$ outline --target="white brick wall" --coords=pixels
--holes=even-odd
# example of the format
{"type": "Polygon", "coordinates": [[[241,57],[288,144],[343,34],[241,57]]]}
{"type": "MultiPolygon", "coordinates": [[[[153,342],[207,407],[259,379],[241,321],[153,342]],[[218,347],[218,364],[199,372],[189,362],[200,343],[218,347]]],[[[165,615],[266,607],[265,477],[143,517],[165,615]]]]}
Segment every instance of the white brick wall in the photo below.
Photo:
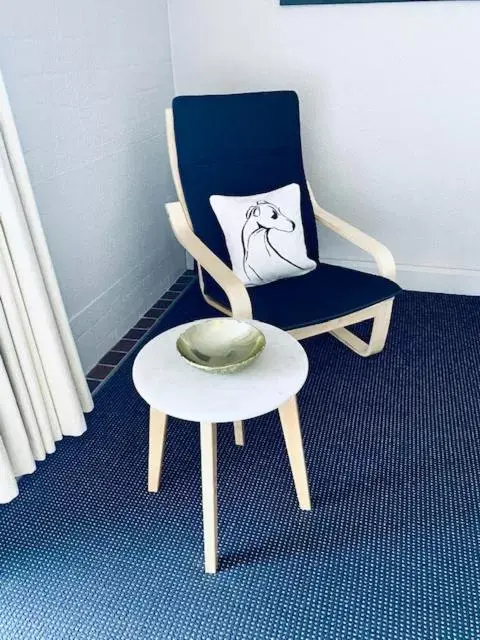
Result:
{"type": "MultiPolygon", "coordinates": [[[[303,152],[307,174],[321,205],[380,240],[390,248],[397,262],[399,283],[407,288],[479,295],[480,291],[480,191],[479,168],[480,130],[480,2],[408,2],[295,6],[280,6],[279,0],[170,0],[170,19],[176,90],[179,94],[233,92],[291,88],[298,91],[301,102],[303,152]]],[[[346,266],[371,269],[365,254],[321,227],[319,236],[321,257],[346,266]]]]}
{"type": "Polygon", "coordinates": [[[173,94],[167,0],[82,0],[14,0],[0,0],[0,63],[9,94],[42,219],[67,309],[85,370],[89,369],[136,321],[170,285],[184,268],[184,254],[171,234],[163,208],[164,202],[173,198],[164,134],[163,113],[173,94]]]}

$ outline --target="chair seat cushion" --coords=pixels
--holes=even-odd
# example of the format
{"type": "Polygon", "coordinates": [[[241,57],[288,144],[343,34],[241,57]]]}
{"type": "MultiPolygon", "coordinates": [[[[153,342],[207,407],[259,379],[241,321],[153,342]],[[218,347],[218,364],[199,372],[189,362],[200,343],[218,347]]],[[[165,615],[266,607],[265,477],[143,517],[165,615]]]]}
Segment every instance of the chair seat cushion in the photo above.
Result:
{"type": "MultiPolygon", "coordinates": [[[[338,266],[320,263],[315,270],[303,276],[281,280],[263,286],[248,289],[252,305],[254,319],[266,322],[286,330],[300,328],[320,323],[355,312],[394,296],[402,290],[395,282],[380,276],[338,266]]],[[[216,286],[213,294],[208,293],[215,301],[228,307],[228,300],[220,287],[216,286]]]]}

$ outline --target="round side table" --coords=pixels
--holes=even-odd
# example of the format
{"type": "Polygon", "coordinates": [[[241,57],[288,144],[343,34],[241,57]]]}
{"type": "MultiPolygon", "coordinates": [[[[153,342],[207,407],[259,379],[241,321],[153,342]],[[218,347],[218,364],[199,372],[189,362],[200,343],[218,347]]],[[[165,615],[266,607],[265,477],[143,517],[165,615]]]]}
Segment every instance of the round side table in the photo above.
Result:
{"type": "Polygon", "coordinates": [[[205,569],[206,573],[217,573],[217,533],[216,424],[224,422],[235,423],[237,444],[241,439],[238,430],[242,420],[259,416],[278,409],[300,509],[310,510],[311,506],[296,396],[306,380],[308,369],[307,355],[301,345],[287,333],[273,326],[256,321],[248,321],[263,332],[266,338],[266,346],[260,357],[248,367],[233,374],[213,374],[196,369],[185,362],[176,350],[176,339],[191,323],[178,326],[159,335],[144,346],[136,357],[133,368],[133,381],[138,392],[150,406],[148,490],[156,493],[159,486],[167,423],[167,416],[200,423],[205,569]]]}

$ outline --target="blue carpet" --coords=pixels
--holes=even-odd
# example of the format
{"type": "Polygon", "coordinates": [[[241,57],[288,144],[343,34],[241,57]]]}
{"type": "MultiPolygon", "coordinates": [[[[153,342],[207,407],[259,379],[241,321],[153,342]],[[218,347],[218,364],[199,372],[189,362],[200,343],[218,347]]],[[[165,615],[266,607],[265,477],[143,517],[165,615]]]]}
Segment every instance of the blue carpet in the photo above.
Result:
{"type": "MultiPolygon", "coordinates": [[[[299,511],[276,415],[247,422],[245,450],[235,448],[231,426],[219,427],[219,496],[220,572],[215,576],[203,575],[198,429],[194,424],[171,421],[161,493],[150,496],[146,491],[147,407],[134,391],[131,380],[132,356],[98,392],[85,437],[65,439],[34,475],[21,480],[21,497],[0,510],[0,639],[5,640],[146,640],[261,639],[328,640],[479,639],[480,635],[480,340],[480,298],[405,292],[396,303],[390,337],[384,353],[364,361],[327,335],[305,341],[312,372],[299,400],[314,508],[311,513],[299,511]]],[[[209,313],[193,286],[158,325],[158,331],[209,313]]]]}

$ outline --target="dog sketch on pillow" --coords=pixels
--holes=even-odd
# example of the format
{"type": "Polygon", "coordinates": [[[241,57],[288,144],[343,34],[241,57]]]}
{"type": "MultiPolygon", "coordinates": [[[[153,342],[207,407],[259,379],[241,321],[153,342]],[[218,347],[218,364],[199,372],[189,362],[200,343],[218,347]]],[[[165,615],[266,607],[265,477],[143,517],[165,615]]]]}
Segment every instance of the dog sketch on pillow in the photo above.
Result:
{"type": "Polygon", "coordinates": [[[252,283],[256,280],[264,282],[269,276],[264,277],[264,266],[267,260],[270,273],[274,261],[284,261],[301,271],[305,269],[301,266],[296,264],[283,255],[281,247],[276,248],[269,237],[273,229],[287,233],[292,233],[295,229],[295,223],[281,212],[280,208],[274,204],[265,200],[259,200],[256,204],[249,207],[246,213],[246,220],[242,230],[242,244],[244,253],[243,262],[243,268],[246,276],[252,283]]]}
{"type": "Polygon", "coordinates": [[[316,267],[316,263],[307,257],[301,214],[299,184],[291,184],[271,192],[252,196],[211,196],[210,202],[224,233],[234,272],[247,287],[265,284],[284,278],[298,276],[307,273],[316,267]]]}

